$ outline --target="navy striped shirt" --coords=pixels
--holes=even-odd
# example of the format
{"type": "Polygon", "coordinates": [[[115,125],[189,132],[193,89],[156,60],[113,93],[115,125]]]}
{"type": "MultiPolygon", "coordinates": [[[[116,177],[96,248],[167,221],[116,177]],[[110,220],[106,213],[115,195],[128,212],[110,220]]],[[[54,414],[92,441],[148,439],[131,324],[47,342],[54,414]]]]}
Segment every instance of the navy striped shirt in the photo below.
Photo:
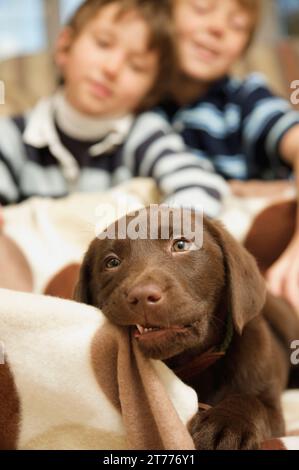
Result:
{"type": "Polygon", "coordinates": [[[279,145],[283,136],[293,126],[299,124],[299,113],[294,111],[286,100],[273,95],[269,90],[262,75],[256,73],[249,76],[243,81],[227,77],[215,83],[205,95],[190,105],[180,108],[175,104],[167,103],[163,108],[174,128],[183,138],[186,144],[198,157],[199,161],[209,161],[218,173],[227,179],[282,179],[290,176],[291,170],[287,163],[283,161],[279,152],[279,145]]]}
{"type": "Polygon", "coordinates": [[[18,118],[0,118],[0,203],[7,204],[19,202],[31,196],[62,197],[74,191],[104,191],[133,177],[150,177],[154,178],[161,192],[165,203],[187,206],[201,206],[209,216],[216,216],[221,208],[221,200],[228,190],[224,180],[188,151],[181,137],[173,131],[167,120],[153,112],[145,113],[136,118],[124,142],[117,144],[109,145],[109,135],[100,142],[90,143],[90,147],[84,143],[70,139],[57,129],[54,118],[51,97],[43,100],[25,116],[18,118]]]}

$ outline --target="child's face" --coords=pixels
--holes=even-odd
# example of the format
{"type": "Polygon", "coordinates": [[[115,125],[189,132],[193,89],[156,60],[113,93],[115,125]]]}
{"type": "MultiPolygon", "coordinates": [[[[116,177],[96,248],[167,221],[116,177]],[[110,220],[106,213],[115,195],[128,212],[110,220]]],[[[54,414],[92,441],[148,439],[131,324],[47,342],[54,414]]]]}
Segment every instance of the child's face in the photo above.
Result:
{"type": "Polygon", "coordinates": [[[119,5],[113,4],[103,8],[94,19],[90,21],[74,39],[65,30],[60,39],[60,45],[56,56],[57,62],[62,71],[65,82],[66,95],[70,103],[79,111],[90,116],[107,117],[121,116],[135,110],[152,88],[158,72],[158,52],[148,50],[148,26],[140,15],[134,11],[126,13],[118,19],[115,15],[119,12],[119,5]]]}
{"type": "Polygon", "coordinates": [[[206,82],[214,81],[222,77],[229,72],[232,66],[241,55],[247,44],[252,25],[252,21],[249,12],[242,8],[237,0],[174,0],[174,6],[175,22],[178,35],[178,43],[181,66],[184,73],[188,76],[206,82]]]}

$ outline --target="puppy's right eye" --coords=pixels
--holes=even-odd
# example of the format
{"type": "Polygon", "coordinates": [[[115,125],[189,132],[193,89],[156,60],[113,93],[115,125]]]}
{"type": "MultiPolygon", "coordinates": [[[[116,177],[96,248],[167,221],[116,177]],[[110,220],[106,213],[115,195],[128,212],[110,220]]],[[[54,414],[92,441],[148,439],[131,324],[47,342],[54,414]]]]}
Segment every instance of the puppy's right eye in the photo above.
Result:
{"type": "Polygon", "coordinates": [[[110,258],[105,261],[105,267],[108,269],[114,269],[120,266],[121,262],[118,258],[112,257],[114,258],[110,258]]]}
{"type": "Polygon", "coordinates": [[[183,252],[190,251],[190,247],[192,246],[192,243],[189,241],[182,238],[183,239],[175,240],[172,246],[172,251],[177,252],[183,252]]]}

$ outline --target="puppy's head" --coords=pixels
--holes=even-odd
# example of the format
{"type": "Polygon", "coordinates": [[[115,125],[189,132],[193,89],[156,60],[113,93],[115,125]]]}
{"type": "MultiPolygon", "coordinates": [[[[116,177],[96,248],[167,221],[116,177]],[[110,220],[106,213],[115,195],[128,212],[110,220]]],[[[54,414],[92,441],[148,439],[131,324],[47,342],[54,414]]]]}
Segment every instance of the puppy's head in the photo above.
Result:
{"type": "MultiPolygon", "coordinates": [[[[75,290],[75,300],[99,307],[110,321],[116,324],[130,327],[136,340],[142,350],[147,356],[158,359],[167,359],[189,349],[203,351],[217,342],[225,330],[225,317],[231,314],[237,334],[241,334],[245,325],[261,311],[265,298],[264,283],[250,254],[231,237],[219,223],[203,219],[203,236],[201,249],[194,241],[183,236],[178,237],[173,229],[173,218],[171,214],[166,222],[169,226],[169,236],[165,237],[166,229],[165,222],[159,209],[155,237],[150,226],[149,209],[147,209],[145,218],[138,220],[139,233],[143,234],[142,239],[122,233],[121,237],[116,235],[134,223],[135,214],[118,221],[110,232],[115,237],[107,237],[110,227],[102,239],[96,238],[91,244],[85,256],[81,269],[79,281],[75,290]]],[[[193,223],[196,216],[194,212],[189,211],[189,215],[193,223]]]]}

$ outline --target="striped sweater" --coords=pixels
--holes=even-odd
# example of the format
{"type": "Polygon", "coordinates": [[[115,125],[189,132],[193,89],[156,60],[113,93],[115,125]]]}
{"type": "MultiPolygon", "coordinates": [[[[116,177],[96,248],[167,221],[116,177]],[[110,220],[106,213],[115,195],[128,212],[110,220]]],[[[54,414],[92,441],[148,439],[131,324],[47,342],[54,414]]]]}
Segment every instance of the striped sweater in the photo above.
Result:
{"type": "Polygon", "coordinates": [[[140,115],[133,123],[124,141],[116,144],[110,135],[86,149],[78,140],[79,152],[71,152],[71,145],[66,146],[69,139],[56,127],[52,103],[53,96],[42,100],[35,108],[24,116],[16,118],[1,118],[0,123],[0,203],[9,204],[21,201],[31,196],[62,197],[74,191],[103,191],[133,177],[151,177],[155,179],[166,203],[178,204],[186,206],[200,205],[208,216],[216,216],[221,206],[221,198],[228,190],[225,181],[213,172],[213,168],[202,163],[186,148],[181,137],[173,132],[166,120],[156,113],[150,112],[140,115]]]}
{"type": "Polygon", "coordinates": [[[281,157],[279,150],[279,145],[286,132],[295,125],[299,124],[299,113],[293,110],[289,102],[272,94],[267,85],[262,75],[255,73],[242,80],[226,77],[215,83],[206,94],[188,106],[180,107],[172,103],[165,104],[164,109],[173,127],[182,137],[186,145],[193,149],[194,154],[203,162],[210,162],[218,173],[227,179],[282,179],[290,176],[291,169],[281,157]]]}

